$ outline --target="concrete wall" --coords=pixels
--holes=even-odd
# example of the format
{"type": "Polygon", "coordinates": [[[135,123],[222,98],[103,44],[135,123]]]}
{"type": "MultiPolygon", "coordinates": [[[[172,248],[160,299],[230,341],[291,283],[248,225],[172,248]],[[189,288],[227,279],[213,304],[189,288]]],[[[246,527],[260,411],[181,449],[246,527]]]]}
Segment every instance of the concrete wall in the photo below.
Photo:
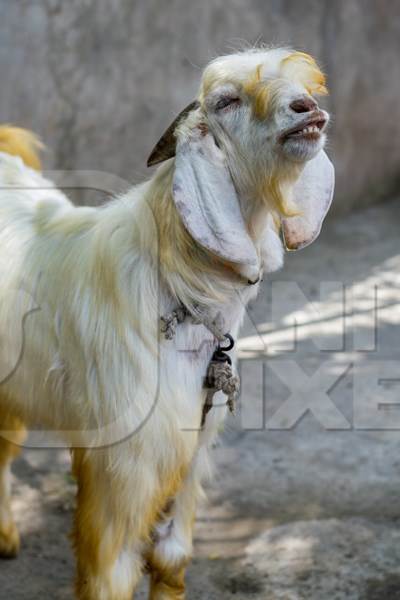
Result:
{"type": "Polygon", "coordinates": [[[325,104],[334,114],[330,145],[338,173],[336,210],[345,210],[383,198],[400,185],[400,81],[399,72],[400,3],[393,0],[201,0],[0,0],[0,120],[25,125],[39,132],[51,150],[46,159],[47,166],[104,170],[124,177],[130,181],[138,181],[147,175],[145,163],[148,152],[172,117],[192,98],[196,90],[201,67],[216,54],[258,39],[276,44],[286,43],[313,53],[327,71],[332,94],[325,104]]]}

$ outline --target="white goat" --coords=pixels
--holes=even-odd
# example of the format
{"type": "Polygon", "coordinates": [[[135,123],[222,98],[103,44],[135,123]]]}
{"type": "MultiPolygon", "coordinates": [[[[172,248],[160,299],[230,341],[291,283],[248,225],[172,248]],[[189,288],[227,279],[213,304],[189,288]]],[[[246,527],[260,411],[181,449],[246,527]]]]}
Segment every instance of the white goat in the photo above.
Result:
{"type": "Polygon", "coordinates": [[[219,313],[224,319],[226,332],[236,335],[248,300],[256,295],[260,274],[280,268],[284,253],[278,230],[291,250],[308,244],[317,236],[333,195],[333,169],[323,150],[328,114],[319,109],[313,95],[326,92],[323,76],[311,56],[287,49],[257,49],[215,59],[204,71],[197,101],[185,110],[158,143],[149,164],[165,161],[148,181],[100,208],[77,208],[47,182],[32,167],[38,167],[29,133],[12,128],[0,128],[0,265],[1,271],[0,312],[0,429],[0,553],[6,557],[18,553],[18,534],[11,516],[8,478],[10,462],[23,438],[23,426],[36,424],[58,431],[72,451],[74,473],[78,482],[78,502],[73,539],[78,565],[76,592],[80,600],[130,600],[145,566],[151,571],[151,600],[184,599],[184,570],[192,551],[192,528],[202,480],[208,468],[208,447],[227,411],[222,396],[206,417],[204,428],[200,428],[206,392],[202,384],[218,341],[205,326],[188,318],[177,326],[174,339],[160,338],[160,318],[181,305],[210,321],[219,313]]]}

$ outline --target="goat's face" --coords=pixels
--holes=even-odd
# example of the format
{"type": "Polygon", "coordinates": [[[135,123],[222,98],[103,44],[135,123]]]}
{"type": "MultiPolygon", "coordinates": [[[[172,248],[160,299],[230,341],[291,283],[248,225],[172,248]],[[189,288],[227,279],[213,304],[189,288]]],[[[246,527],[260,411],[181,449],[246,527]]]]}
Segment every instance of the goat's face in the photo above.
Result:
{"type": "Polygon", "coordinates": [[[280,217],[287,247],[294,249],[305,246],[316,238],[332,198],[333,186],[333,169],[323,150],[329,114],[319,108],[314,96],[327,93],[324,76],[310,55],[285,49],[266,50],[262,49],[218,58],[209,64],[203,74],[198,100],[186,109],[163,137],[150,158],[150,165],[168,158],[176,152],[173,194],[175,203],[188,230],[201,245],[224,258],[242,265],[254,265],[254,269],[242,268],[242,273],[254,273],[258,265],[257,250],[254,246],[254,206],[262,206],[280,217]]]}
{"type": "Polygon", "coordinates": [[[211,63],[204,72],[200,95],[203,121],[207,123],[217,142],[226,155],[236,184],[241,187],[241,179],[247,170],[255,182],[264,174],[279,174],[279,170],[288,170],[293,163],[303,163],[314,157],[323,148],[326,137],[325,131],[329,118],[328,113],[319,108],[313,95],[326,93],[325,78],[312,58],[306,54],[285,50],[253,51],[252,52],[219,58],[211,63]]]}

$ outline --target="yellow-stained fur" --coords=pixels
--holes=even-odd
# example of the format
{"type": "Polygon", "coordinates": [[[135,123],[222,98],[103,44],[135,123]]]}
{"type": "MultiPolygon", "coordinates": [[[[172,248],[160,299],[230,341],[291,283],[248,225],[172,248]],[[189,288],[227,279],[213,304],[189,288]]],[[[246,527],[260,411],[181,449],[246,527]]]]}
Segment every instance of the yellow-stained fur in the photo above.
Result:
{"type": "Polygon", "coordinates": [[[9,125],[2,125],[0,128],[0,152],[20,157],[27,166],[37,170],[41,170],[41,163],[39,153],[44,147],[37,135],[30,131],[25,129],[9,125]]]}
{"type": "Polygon", "coordinates": [[[6,412],[0,410],[0,425],[1,429],[10,431],[10,440],[6,440],[0,437],[0,557],[9,558],[13,558],[18,554],[20,542],[17,528],[12,517],[10,491],[10,475],[9,471],[12,460],[20,453],[20,445],[25,438],[25,428],[19,419],[6,412]]]}
{"type": "MultiPolygon", "coordinates": [[[[108,452],[101,449],[90,451],[75,449],[73,453],[73,471],[78,483],[77,507],[73,535],[73,542],[77,558],[77,572],[76,589],[78,597],[83,600],[92,600],[98,596],[97,584],[100,574],[102,579],[102,589],[107,588],[107,600],[131,600],[134,580],[130,586],[128,581],[124,590],[114,591],[113,578],[113,567],[121,554],[128,548],[136,549],[150,545],[154,525],[163,517],[164,509],[175,496],[181,487],[186,475],[186,469],[181,469],[171,472],[170,477],[166,478],[165,473],[156,474],[159,483],[150,502],[145,496],[142,504],[138,504],[139,496],[130,506],[121,502],[121,497],[112,493],[114,486],[123,497],[124,482],[119,480],[117,475],[107,472],[108,452]]],[[[154,571],[163,573],[169,572],[169,568],[153,564],[150,557],[149,563],[154,571]]],[[[138,562],[137,571],[143,567],[142,563],[138,562]]]]}

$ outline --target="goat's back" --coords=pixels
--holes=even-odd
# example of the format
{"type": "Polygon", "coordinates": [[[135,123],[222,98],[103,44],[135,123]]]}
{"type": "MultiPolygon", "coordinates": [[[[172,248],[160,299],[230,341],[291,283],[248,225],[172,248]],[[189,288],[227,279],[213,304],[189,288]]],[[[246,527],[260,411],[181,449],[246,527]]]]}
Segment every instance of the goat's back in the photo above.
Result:
{"type": "MultiPolygon", "coordinates": [[[[24,339],[24,325],[30,326],[25,318],[35,310],[35,288],[40,277],[41,267],[36,260],[36,265],[32,265],[32,256],[39,255],[38,244],[42,244],[37,233],[38,225],[41,215],[54,213],[61,210],[71,210],[72,206],[66,197],[38,172],[26,164],[25,160],[33,166],[39,166],[38,159],[33,147],[28,146],[32,141],[29,132],[18,133],[13,144],[10,136],[5,136],[4,128],[0,127],[0,148],[15,152],[20,148],[22,157],[0,151],[0,341],[0,408],[13,385],[19,379],[16,370],[21,361],[24,339]]],[[[38,337],[31,355],[39,358],[39,350],[46,344],[38,337]]],[[[46,319],[42,319],[41,329],[46,319]]],[[[43,247],[43,256],[47,251],[43,247]]],[[[45,336],[47,327],[43,331],[45,336]]]]}

